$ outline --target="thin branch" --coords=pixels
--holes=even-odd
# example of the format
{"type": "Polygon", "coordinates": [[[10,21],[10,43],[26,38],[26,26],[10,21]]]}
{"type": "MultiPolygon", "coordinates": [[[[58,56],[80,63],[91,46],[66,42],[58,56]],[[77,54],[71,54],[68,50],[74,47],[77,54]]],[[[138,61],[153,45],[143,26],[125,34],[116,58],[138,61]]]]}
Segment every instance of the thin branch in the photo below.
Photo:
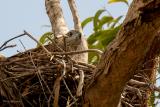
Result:
{"type": "Polygon", "coordinates": [[[64,78],[62,79],[64,84],[65,85],[68,92],[74,101],[76,102],[77,100],[72,94],[70,90],[65,81],[64,78]]]}
{"type": "Polygon", "coordinates": [[[21,34],[8,40],[0,47],[0,49],[4,46],[9,42],[15,39],[25,35],[26,34],[21,34]]]}
{"type": "Polygon", "coordinates": [[[67,71],[66,68],[67,70],[66,64],[64,60],[62,60],[63,64],[63,72],[61,76],[62,79],[65,75],[67,71]]]}
{"type": "Polygon", "coordinates": [[[54,102],[53,103],[54,107],[58,107],[59,96],[60,92],[59,93],[60,89],[60,85],[61,77],[59,77],[55,80],[54,85],[54,102]]]}
{"type": "Polygon", "coordinates": [[[72,107],[72,105],[76,103],[78,100],[77,98],[76,101],[74,101],[70,104],[66,107],[72,107]]]}
{"type": "Polygon", "coordinates": [[[71,55],[84,53],[93,52],[97,53],[98,55],[102,55],[103,52],[97,49],[90,49],[86,50],[83,50],[77,51],[63,52],[52,52],[52,55],[71,55]]]}
{"type": "Polygon", "coordinates": [[[8,48],[12,48],[16,46],[17,45],[7,45],[9,46],[5,46],[1,49],[0,50],[1,51],[2,51],[8,48]]]}
{"type": "Polygon", "coordinates": [[[78,97],[82,95],[82,91],[84,84],[84,71],[82,70],[79,71],[80,74],[78,86],[76,93],[76,94],[78,97]]]}
{"type": "Polygon", "coordinates": [[[80,20],[77,9],[75,2],[75,0],[68,0],[68,2],[70,9],[72,13],[74,23],[74,27],[76,31],[77,30],[81,32],[82,32],[82,29],[80,20]]]}
{"type": "Polygon", "coordinates": [[[35,70],[38,72],[36,73],[42,88],[42,90],[46,99],[48,100],[47,96],[45,92],[45,90],[41,81],[41,77],[40,72],[35,64],[31,55],[30,53],[30,58],[32,63],[35,68],[35,70]]]}
{"type": "Polygon", "coordinates": [[[19,40],[21,44],[25,51],[27,51],[26,47],[24,45],[21,40],[19,40]]]}
{"type": "Polygon", "coordinates": [[[30,34],[28,32],[24,31],[24,34],[27,35],[39,45],[45,50],[48,55],[52,56],[50,52],[38,41],[30,34]]]}
{"type": "Polygon", "coordinates": [[[122,100],[122,101],[126,106],[131,107],[135,107],[125,101],[122,100]]]}
{"type": "Polygon", "coordinates": [[[6,46],[8,42],[9,42],[17,38],[24,36],[26,34],[22,33],[24,34],[21,34],[10,39],[5,42],[4,41],[4,45],[3,43],[1,47],[0,46],[0,51],[4,50],[5,49],[10,47],[14,47],[16,45],[12,45],[6,46]]]}
{"type": "Polygon", "coordinates": [[[96,66],[91,64],[87,64],[82,62],[76,62],[80,65],[81,65],[94,69],[96,69],[96,66]]]}

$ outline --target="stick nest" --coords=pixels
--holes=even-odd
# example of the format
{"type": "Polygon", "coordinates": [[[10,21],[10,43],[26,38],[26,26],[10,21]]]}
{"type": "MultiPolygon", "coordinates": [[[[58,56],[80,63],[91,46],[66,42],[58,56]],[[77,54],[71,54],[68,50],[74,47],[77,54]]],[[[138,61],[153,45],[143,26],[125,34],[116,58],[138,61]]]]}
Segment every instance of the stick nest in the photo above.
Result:
{"type": "Polygon", "coordinates": [[[0,86],[1,94],[0,92],[1,100],[0,106],[6,107],[7,106],[22,107],[20,106],[31,107],[56,106],[59,105],[59,107],[77,107],[81,106],[82,102],[82,98],[83,94],[82,91],[85,87],[87,83],[91,79],[93,72],[95,68],[93,65],[90,65],[73,61],[69,56],[69,55],[58,54],[58,52],[60,53],[59,49],[52,45],[46,45],[45,47],[52,55],[48,55],[42,47],[37,48],[26,51],[5,59],[1,61],[0,62],[1,81],[0,86]]]}

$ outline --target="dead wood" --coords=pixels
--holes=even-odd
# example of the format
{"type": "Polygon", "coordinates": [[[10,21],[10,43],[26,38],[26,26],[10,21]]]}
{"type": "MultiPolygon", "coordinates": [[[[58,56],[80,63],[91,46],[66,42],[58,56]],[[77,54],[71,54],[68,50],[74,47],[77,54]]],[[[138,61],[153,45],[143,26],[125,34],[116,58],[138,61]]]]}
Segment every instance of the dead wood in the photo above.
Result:
{"type": "MultiPolygon", "coordinates": [[[[82,96],[82,91],[87,81],[89,81],[92,76],[95,66],[72,60],[69,55],[78,54],[77,52],[66,52],[62,49],[56,45],[54,41],[51,44],[43,46],[31,35],[25,31],[23,35],[27,35],[36,42],[41,45],[40,47],[22,52],[8,58],[4,58],[3,60],[0,60],[0,67],[1,77],[0,92],[1,101],[0,106],[21,107],[26,106],[24,107],[33,106],[58,106],[62,107],[67,106],[81,106],[82,96]]],[[[6,42],[0,47],[6,46],[8,42],[6,42]]],[[[13,38],[21,37],[21,35],[13,38]]],[[[9,40],[10,41],[14,39],[9,40]]]]}

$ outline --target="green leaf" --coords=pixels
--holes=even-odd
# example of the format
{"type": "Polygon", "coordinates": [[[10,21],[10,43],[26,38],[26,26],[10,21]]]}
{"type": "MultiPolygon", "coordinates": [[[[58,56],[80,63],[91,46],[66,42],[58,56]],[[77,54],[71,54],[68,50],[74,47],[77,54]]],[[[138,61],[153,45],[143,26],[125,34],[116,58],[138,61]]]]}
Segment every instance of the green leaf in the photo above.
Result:
{"type": "Polygon", "coordinates": [[[105,25],[107,23],[111,23],[113,21],[113,17],[109,16],[103,16],[99,22],[98,29],[102,29],[103,25],[105,25]]]}
{"type": "Polygon", "coordinates": [[[112,24],[111,27],[112,28],[114,28],[116,24],[118,24],[120,20],[123,16],[119,16],[118,18],[114,19],[112,24]]]}
{"type": "Polygon", "coordinates": [[[156,98],[155,92],[152,92],[148,101],[148,103],[151,107],[155,107],[155,103],[154,105],[156,98]]]}
{"type": "Polygon", "coordinates": [[[89,22],[93,21],[93,17],[89,17],[85,19],[81,24],[82,28],[84,28],[89,22]]]}
{"type": "MultiPolygon", "coordinates": [[[[96,63],[97,63],[99,59],[99,56],[95,53],[89,53],[89,55],[88,59],[89,63],[93,63],[91,64],[96,63]]],[[[103,50],[102,47],[103,49],[103,45],[100,43],[96,44],[98,45],[89,45],[90,50],[91,48],[94,49],[98,49],[103,50]]]]}
{"type": "Polygon", "coordinates": [[[129,5],[128,0],[108,0],[108,3],[114,3],[119,2],[123,2],[128,5],[129,5]]]}
{"type": "Polygon", "coordinates": [[[94,44],[97,40],[98,35],[102,34],[101,33],[100,31],[98,32],[96,32],[90,35],[87,39],[88,44],[94,44]]]}
{"type": "MultiPolygon", "coordinates": [[[[50,32],[48,32],[44,33],[40,38],[39,41],[41,44],[45,44],[48,40],[48,37],[52,37],[50,36],[54,33],[50,32]]],[[[39,46],[37,43],[37,48],[39,46]]]]}
{"type": "Polygon", "coordinates": [[[117,26],[117,27],[106,30],[103,30],[101,34],[97,39],[101,42],[104,47],[106,47],[116,36],[121,27],[121,25],[117,26]]]}
{"type": "Polygon", "coordinates": [[[88,47],[92,49],[97,49],[104,50],[104,47],[102,43],[98,41],[96,41],[96,44],[89,44],[88,47]]]}
{"type": "Polygon", "coordinates": [[[94,17],[93,23],[94,27],[94,28],[95,33],[98,29],[99,17],[105,10],[103,9],[101,9],[97,11],[94,17]]]}

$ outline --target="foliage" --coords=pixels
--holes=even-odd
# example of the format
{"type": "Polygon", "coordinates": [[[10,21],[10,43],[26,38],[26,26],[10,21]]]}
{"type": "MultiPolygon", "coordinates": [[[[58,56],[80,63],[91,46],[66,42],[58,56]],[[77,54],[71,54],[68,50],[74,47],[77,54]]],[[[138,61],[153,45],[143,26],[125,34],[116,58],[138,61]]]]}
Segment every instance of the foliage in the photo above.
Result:
{"type": "Polygon", "coordinates": [[[152,92],[150,97],[148,101],[149,106],[154,107],[158,107],[159,103],[157,99],[160,99],[160,93],[158,93],[152,92]]]}
{"type": "Polygon", "coordinates": [[[119,2],[123,2],[127,4],[128,6],[128,0],[108,0],[108,3],[112,3],[119,2]]]}
{"type": "MultiPolygon", "coordinates": [[[[45,33],[40,37],[39,41],[41,44],[45,44],[49,42],[49,39],[47,38],[53,38],[53,33],[51,32],[47,32],[45,33]]],[[[38,43],[37,46],[38,47],[39,47],[38,43]]]]}
{"type": "MultiPolygon", "coordinates": [[[[117,17],[119,18],[114,18],[111,16],[103,15],[101,15],[107,11],[103,9],[101,9],[97,11],[94,16],[90,17],[89,17],[82,22],[82,27],[84,28],[87,24],[92,22],[93,24],[93,33],[88,36],[88,40],[87,38],[89,48],[94,48],[102,50],[102,51],[105,50],[106,46],[114,39],[121,26],[121,24],[119,22],[122,17],[122,16],[117,17]]],[[[94,54],[96,53],[90,53],[89,56],[89,61],[90,63],[94,63],[97,62],[98,58],[99,57],[94,54]]]]}

